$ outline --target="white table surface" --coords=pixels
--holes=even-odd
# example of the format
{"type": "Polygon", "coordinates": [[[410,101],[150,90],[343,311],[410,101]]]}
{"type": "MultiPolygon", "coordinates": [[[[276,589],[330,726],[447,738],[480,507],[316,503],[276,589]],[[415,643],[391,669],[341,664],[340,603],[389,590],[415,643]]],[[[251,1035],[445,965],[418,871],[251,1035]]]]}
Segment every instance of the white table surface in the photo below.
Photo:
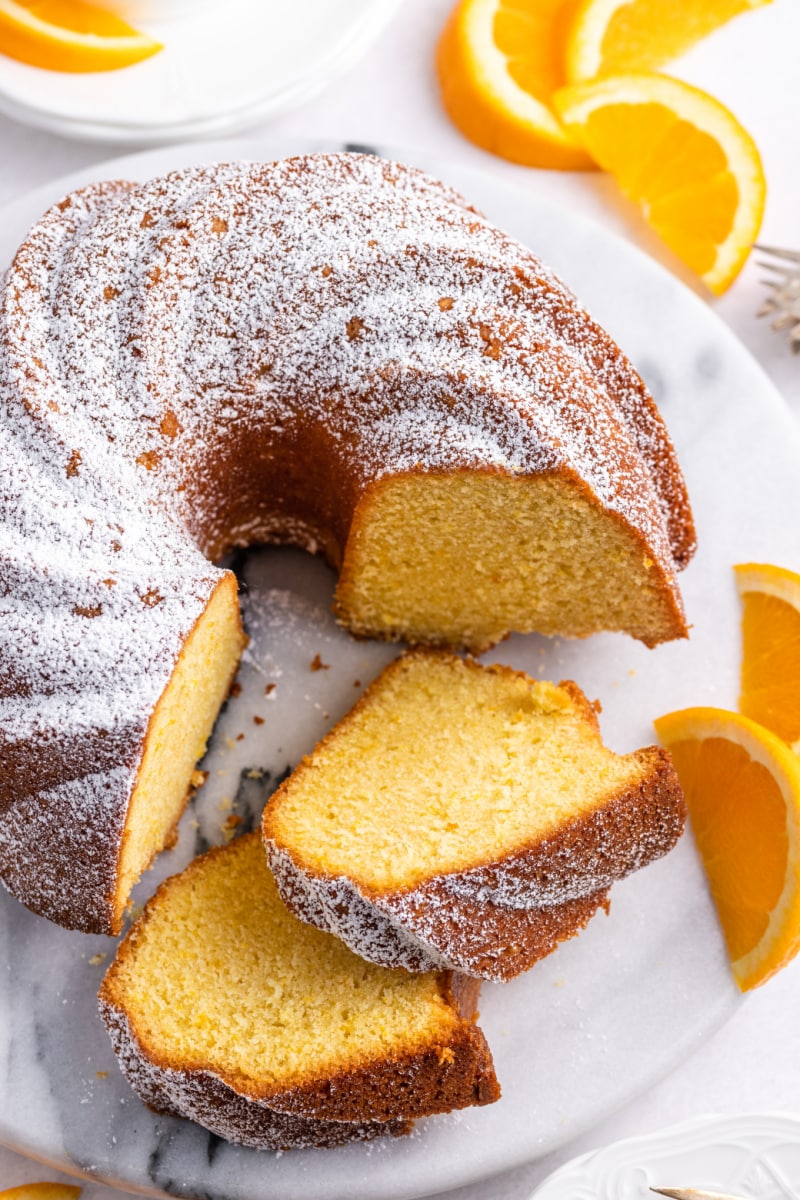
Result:
{"type": "MultiPolygon", "coordinates": [[[[529,170],[495,159],[467,143],[449,123],[438,103],[432,58],[436,37],[453,0],[405,0],[405,5],[365,60],[316,99],[257,130],[283,137],[317,137],[422,148],[446,160],[458,159],[570,206],[631,239],[680,271],[615,194],[613,183],[599,176],[529,170]]],[[[574,1155],[617,1139],[653,1130],[701,1113],[779,1109],[800,1112],[800,959],[749,1000],[726,1027],[655,1089],[556,1154],[491,1181],[447,1194],[454,1200],[524,1200],[551,1170],[574,1155]]],[[[764,158],[769,192],[761,242],[800,249],[800,5],[797,0],[776,0],[770,5],[735,22],[712,37],[673,68],[674,73],[715,94],[737,114],[756,139],[764,158]]],[[[0,204],[47,180],[119,153],[116,149],[65,141],[0,118],[0,204]]],[[[800,420],[800,357],[792,356],[784,339],[753,318],[763,292],[756,265],[751,262],[726,296],[712,303],[761,363],[800,420]]],[[[0,1147],[0,1188],[40,1179],[68,1178],[0,1147]]],[[[119,1194],[101,1185],[87,1183],[84,1200],[110,1200],[119,1194]]]]}

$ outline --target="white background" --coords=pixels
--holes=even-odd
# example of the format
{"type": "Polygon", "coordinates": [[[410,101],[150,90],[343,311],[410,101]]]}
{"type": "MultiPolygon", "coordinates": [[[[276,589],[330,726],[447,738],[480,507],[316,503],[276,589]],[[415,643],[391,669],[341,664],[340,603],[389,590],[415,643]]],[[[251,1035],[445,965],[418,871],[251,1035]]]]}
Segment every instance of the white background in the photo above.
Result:
{"type": "MultiPolygon", "coordinates": [[[[445,161],[457,159],[583,212],[614,231],[622,232],[681,273],[680,267],[656,245],[633,212],[616,196],[612,181],[595,175],[535,171],[496,160],[467,143],[450,124],[439,106],[432,60],[437,36],[452,0],[406,0],[400,12],[360,64],[303,107],[258,127],[259,132],[393,145],[425,149],[445,161]]],[[[800,965],[799,961],[753,996],[721,1032],[654,1090],[558,1154],[490,1182],[448,1194],[455,1200],[523,1200],[549,1171],[569,1157],[618,1138],[652,1130],[700,1113],[779,1109],[800,1112],[800,965]]],[[[716,34],[671,69],[674,73],[713,93],[734,111],[756,139],[764,160],[768,184],[768,201],[761,242],[800,249],[800,3],[796,0],[779,0],[738,20],[716,34]]],[[[0,119],[0,205],[42,182],[118,153],[114,148],[73,143],[0,119]]],[[[792,356],[783,338],[754,317],[764,291],[756,263],[752,261],[727,295],[713,304],[770,374],[800,420],[800,357],[792,356]]],[[[0,1187],[41,1179],[67,1178],[0,1148],[0,1187]]],[[[108,1200],[117,1193],[90,1183],[84,1189],[85,1200],[108,1200]]]]}

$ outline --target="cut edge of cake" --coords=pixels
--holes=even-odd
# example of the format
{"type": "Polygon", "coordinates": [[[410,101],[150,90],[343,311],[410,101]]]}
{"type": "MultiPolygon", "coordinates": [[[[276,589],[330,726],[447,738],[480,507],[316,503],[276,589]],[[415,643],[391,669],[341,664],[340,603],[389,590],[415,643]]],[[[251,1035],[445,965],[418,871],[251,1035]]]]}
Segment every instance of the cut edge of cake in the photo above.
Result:
{"type": "Polygon", "coordinates": [[[679,568],[661,531],[654,526],[649,540],[617,511],[605,507],[577,475],[566,468],[527,476],[488,471],[419,472],[381,478],[365,489],[354,514],[335,595],[336,618],[355,635],[482,653],[513,632],[584,638],[599,632],[624,632],[651,648],[661,643],[688,637],[688,627],[675,572],[679,568]],[[403,552],[410,546],[415,550],[413,562],[403,552]]]}
{"type": "Polygon", "coordinates": [[[110,932],[120,933],[126,903],[133,887],[155,857],[177,837],[177,825],[192,794],[196,764],[202,759],[221,707],[231,689],[247,639],[242,626],[236,575],[227,570],[213,589],[207,603],[184,642],[170,679],[151,715],[143,743],[141,757],[127,810],[119,848],[116,884],[110,907],[110,932]]]}

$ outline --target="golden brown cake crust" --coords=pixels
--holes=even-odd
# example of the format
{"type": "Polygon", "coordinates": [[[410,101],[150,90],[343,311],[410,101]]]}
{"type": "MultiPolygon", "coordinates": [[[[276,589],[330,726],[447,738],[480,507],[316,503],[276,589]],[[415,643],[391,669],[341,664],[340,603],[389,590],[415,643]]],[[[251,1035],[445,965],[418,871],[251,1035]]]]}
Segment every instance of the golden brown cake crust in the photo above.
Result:
{"type": "Polygon", "coordinates": [[[402,1116],[411,1119],[492,1103],[500,1098],[500,1089],[495,1076],[490,1054],[483,1033],[475,1026],[464,1025],[457,1037],[445,1046],[430,1048],[391,1061],[375,1064],[359,1072],[345,1073],[315,1084],[269,1096],[269,1105],[278,1111],[297,1115],[343,1121],[371,1120],[386,1121],[396,1119],[399,1096],[402,1116]]]}
{"type": "MultiPolygon", "coordinates": [[[[382,891],[354,878],[326,874],[281,840],[276,801],[314,767],[314,754],[337,740],[380,686],[380,676],[341,722],[298,767],[268,803],[261,822],[267,858],[285,903],[299,918],[334,934],[368,961],[414,971],[448,968],[498,982],[514,977],[585,926],[600,906],[607,908],[608,887],[670,851],[682,834],[687,814],[681,786],[667,750],[653,746],[634,753],[642,767],[638,782],[594,809],[561,826],[554,835],[542,837],[507,854],[403,888],[382,891]]],[[[599,730],[596,711],[574,681],[560,683],[592,730],[599,730]]],[[[485,667],[466,659],[466,668],[526,679],[525,674],[500,665],[485,667]]],[[[449,660],[447,653],[419,650],[407,653],[387,671],[416,656],[449,660]]]]}

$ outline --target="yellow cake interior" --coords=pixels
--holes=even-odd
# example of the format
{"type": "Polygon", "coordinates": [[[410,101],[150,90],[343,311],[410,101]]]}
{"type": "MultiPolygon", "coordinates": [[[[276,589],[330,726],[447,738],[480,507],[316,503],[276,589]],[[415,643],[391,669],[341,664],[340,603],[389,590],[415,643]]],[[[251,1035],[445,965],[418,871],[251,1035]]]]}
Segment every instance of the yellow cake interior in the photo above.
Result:
{"type": "Polygon", "coordinates": [[[567,822],[594,809],[640,781],[649,770],[647,752],[619,757],[604,747],[585,703],[575,702],[566,690],[503,668],[489,669],[451,655],[419,651],[391,664],[362,700],[273,797],[265,813],[265,834],[290,850],[303,866],[317,873],[350,877],[379,893],[412,886],[428,878],[497,859],[559,830],[567,822]]]}
{"type": "Polygon", "coordinates": [[[444,999],[437,973],[413,975],[368,964],[331,936],[299,921],[287,911],[277,893],[258,833],[195,861],[183,874],[170,880],[121,952],[104,985],[108,998],[132,1015],[135,1029],[147,1052],[165,1065],[172,1062],[182,1069],[208,1067],[241,1083],[241,1090],[261,1093],[318,1078],[440,1040],[445,1044],[461,1020],[444,999]]]}
{"type": "Polygon", "coordinates": [[[586,637],[601,630],[624,631],[650,645],[686,634],[676,598],[639,538],[621,520],[607,514],[575,484],[554,475],[515,478],[492,474],[458,472],[446,475],[409,475],[381,481],[361,501],[348,544],[336,600],[342,620],[359,635],[385,637],[393,634],[412,642],[468,647],[477,653],[511,631],[586,637]]]}
{"type": "Polygon", "coordinates": [[[117,892],[115,899],[115,928],[119,927],[124,906],[133,885],[168,839],[185,806],[195,766],[203,755],[217,715],[232,683],[245,640],[241,624],[235,575],[227,573],[216,587],[204,611],[188,637],[169,682],[151,717],[135,787],[132,793],[121,850],[117,892]]]}

